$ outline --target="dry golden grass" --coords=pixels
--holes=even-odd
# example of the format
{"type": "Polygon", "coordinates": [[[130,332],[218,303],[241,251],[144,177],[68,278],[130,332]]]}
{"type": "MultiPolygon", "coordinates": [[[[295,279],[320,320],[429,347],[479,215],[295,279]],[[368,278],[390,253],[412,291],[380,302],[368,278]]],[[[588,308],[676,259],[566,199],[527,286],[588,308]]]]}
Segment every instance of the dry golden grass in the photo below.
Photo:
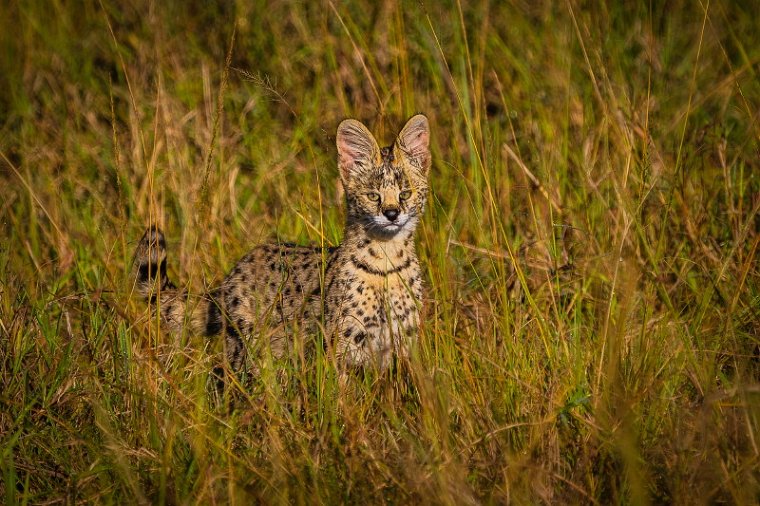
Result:
{"type": "Polygon", "coordinates": [[[31,0],[0,8],[0,228],[0,492],[5,503],[514,503],[753,504],[759,500],[760,354],[759,183],[760,38],[757,2],[651,2],[628,6],[574,2],[242,2],[213,5],[178,2],[45,2],[31,0]],[[421,344],[408,378],[364,378],[350,394],[339,392],[329,360],[264,362],[261,376],[230,389],[226,402],[211,396],[208,373],[219,361],[220,343],[191,335],[174,337],[161,333],[131,293],[129,266],[135,242],[150,222],[166,227],[174,277],[198,293],[215,282],[253,244],[276,237],[289,241],[338,243],[343,229],[333,134],[341,118],[358,117],[386,139],[414,112],[426,112],[433,128],[432,195],[418,238],[430,296],[421,344]],[[281,389],[277,371],[288,370],[291,381],[281,389]]]}

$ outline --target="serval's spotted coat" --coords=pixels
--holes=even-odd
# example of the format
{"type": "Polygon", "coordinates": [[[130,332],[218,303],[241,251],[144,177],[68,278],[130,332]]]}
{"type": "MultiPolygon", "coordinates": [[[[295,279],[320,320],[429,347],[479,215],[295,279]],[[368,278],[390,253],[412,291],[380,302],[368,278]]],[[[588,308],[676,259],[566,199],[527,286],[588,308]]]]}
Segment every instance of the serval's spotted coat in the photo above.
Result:
{"type": "Polygon", "coordinates": [[[163,322],[176,332],[187,326],[191,331],[208,335],[225,334],[227,358],[234,369],[240,369],[247,351],[268,343],[275,357],[283,356],[292,348],[295,339],[315,334],[322,325],[328,345],[341,367],[373,365],[384,369],[394,356],[405,357],[416,338],[423,292],[420,267],[414,244],[414,233],[426,202],[428,187],[427,179],[431,162],[428,121],[422,114],[409,120],[392,145],[381,149],[368,129],[356,120],[343,120],[337,131],[338,164],[345,193],[347,214],[344,239],[340,247],[326,249],[280,244],[269,244],[256,247],[239,261],[218,289],[204,296],[193,297],[176,287],[166,276],[166,248],[164,234],[156,227],[148,228],[138,245],[135,257],[135,274],[137,290],[157,308],[163,322]]]}

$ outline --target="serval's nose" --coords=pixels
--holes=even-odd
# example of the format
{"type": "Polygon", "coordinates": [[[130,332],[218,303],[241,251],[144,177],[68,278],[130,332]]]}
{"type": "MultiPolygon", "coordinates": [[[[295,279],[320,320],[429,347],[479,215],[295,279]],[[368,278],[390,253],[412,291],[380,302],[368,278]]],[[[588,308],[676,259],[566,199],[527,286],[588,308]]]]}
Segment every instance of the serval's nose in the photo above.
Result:
{"type": "Polygon", "coordinates": [[[383,211],[383,215],[390,221],[392,222],[396,220],[399,214],[399,210],[394,208],[390,208],[383,211]]]}

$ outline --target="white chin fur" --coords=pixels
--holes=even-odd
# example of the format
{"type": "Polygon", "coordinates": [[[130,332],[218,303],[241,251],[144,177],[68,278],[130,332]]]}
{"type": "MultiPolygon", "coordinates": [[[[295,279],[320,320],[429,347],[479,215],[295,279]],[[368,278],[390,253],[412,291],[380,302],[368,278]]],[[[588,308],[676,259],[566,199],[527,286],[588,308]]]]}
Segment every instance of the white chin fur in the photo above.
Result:
{"type": "Polygon", "coordinates": [[[396,220],[392,222],[383,216],[378,216],[374,217],[373,222],[375,228],[384,232],[385,233],[394,235],[403,231],[411,231],[415,228],[417,221],[417,217],[405,213],[398,216],[396,220]]]}
{"type": "Polygon", "coordinates": [[[409,214],[405,213],[399,215],[395,221],[390,221],[384,215],[375,216],[373,220],[376,226],[386,229],[391,230],[399,230],[407,225],[410,220],[409,214]]]}

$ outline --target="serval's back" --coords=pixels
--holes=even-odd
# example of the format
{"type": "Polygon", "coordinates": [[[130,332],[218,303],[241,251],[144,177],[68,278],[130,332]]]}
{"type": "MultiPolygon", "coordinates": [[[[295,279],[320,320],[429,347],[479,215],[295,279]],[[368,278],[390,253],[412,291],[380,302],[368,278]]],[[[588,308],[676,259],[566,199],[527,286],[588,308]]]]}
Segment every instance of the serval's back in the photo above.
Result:
{"type": "Polygon", "coordinates": [[[383,368],[396,356],[405,357],[416,339],[423,293],[421,272],[414,242],[414,233],[427,199],[427,178],[431,162],[428,121],[422,114],[409,120],[392,145],[381,149],[368,129],[356,120],[343,120],[337,131],[338,164],[346,198],[346,222],[344,238],[339,247],[326,249],[285,244],[267,244],[256,247],[239,261],[217,289],[207,294],[195,297],[176,287],[166,276],[166,251],[164,234],[156,227],[149,228],[142,237],[135,255],[135,277],[138,290],[160,314],[162,321],[174,331],[188,330],[207,335],[224,334],[228,360],[234,369],[240,368],[247,353],[267,344],[275,357],[283,356],[293,348],[295,340],[313,335],[323,328],[327,343],[341,367],[374,365],[383,368]]]}

